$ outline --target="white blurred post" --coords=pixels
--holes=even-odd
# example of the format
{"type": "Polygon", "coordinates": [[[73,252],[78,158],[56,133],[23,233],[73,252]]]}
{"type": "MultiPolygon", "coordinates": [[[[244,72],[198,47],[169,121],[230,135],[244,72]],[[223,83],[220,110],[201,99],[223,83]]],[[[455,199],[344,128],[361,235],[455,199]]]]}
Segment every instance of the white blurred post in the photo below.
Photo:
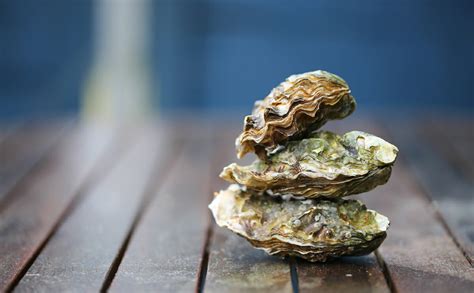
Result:
{"type": "Polygon", "coordinates": [[[85,86],[83,104],[83,117],[87,120],[97,120],[113,122],[125,122],[143,119],[151,113],[151,105],[152,85],[150,59],[149,54],[151,1],[147,0],[97,0],[95,6],[95,49],[92,70],[85,86]]]}

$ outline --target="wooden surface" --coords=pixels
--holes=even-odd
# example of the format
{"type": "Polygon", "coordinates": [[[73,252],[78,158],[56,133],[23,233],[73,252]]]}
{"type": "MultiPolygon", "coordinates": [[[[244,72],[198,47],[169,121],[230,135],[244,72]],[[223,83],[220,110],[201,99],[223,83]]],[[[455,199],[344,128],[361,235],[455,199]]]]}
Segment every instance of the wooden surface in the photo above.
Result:
{"type": "Polygon", "coordinates": [[[408,122],[387,124],[380,120],[364,120],[350,117],[343,122],[329,123],[326,128],[341,132],[355,129],[367,131],[385,138],[400,147],[400,157],[387,184],[357,198],[392,220],[387,239],[375,253],[360,257],[348,257],[322,264],[313,264],[297,259],[279,259],[252,248],[244,239],[216,226],[211,219],[207,207],[213,192],[227,185],[217,177],[223,166],[236,160],[233,144],[241,125],[199,120],[195,123],[177,123],[173,121],[156,121],[137,126],[115,127],[82,124],[72,121],[28,122],[0,127],[0,291],[88,292],[101,291],[136,292],[330,292],[474,292],[474,270],[472,265],[474,234],[474,134],[474,120],[443,117],[443,121],[430,117],[408,122]]]}

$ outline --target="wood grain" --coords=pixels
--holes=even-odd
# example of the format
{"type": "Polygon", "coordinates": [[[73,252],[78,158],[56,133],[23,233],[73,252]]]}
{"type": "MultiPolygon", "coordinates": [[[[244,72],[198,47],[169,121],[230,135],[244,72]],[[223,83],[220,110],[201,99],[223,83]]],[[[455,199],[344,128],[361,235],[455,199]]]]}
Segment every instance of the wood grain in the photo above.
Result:
{"type": "Polygon", "coordinates": [[[171,156],[172,140],[169,132],[155,128],[146,127],[134,129],[140,134],[131,138],[135,143],[101,182],[88,191],[84,199],[70,215],[49,242],[16,288],[17,292],[44,291],[66,291],[71,292],[100,291],[110,267],[124,242],[144,199],[149,184],[154,185],[163,175],[164,170],[157,166],[158,161],[164,168],[167,157],[171,156]],[[161,141],[160,137],[169,137],[161,141]]]}
{"type": "Polygon", "coordinates": [[[468,291],[474,287],[474,272],[472,268],[440,221],[434,207],[424,196],[413,179],[414,177],[402,160],[399,160],[393,171],[391,181],[386,185],[371,192],[364,198],[368,206],[388,216],[391,221],[391,226],[386,240],[379,249],[380,254],[388,269],[393,284],[397,291],[406,292],[443,292],[452,291],[454,287],[459,292],[468,291]]]}
{"type": "Polygon", "coordinates": [[[25,124],[16,128],[8,135],[6,135],[0,146],[0,210],[7,204],[3,202],[8,192],[36,165],[40,162],[65,133],[66,129],[71,127],[71,121],[62,121],[58,122],[51,122],[31,123],[25,124]]]}
{"type": "Polygon", "coordinates": [[[435,208],[420,188],[416,178],[406,164],[406,149],[402,147],[398,139],[393,139],[385,132],[381,130],[380,123],[366,120],[352,120],[345,130],[352,129],[364,130],[390,141],[400,147],[399,157],[393,169],[391,178],[387,184],[379,187],[368,193],[360,196],[367,206],[385,215],[390,219],[391,223],[387,238],[378,250],[381,259],[385,264],[394,289],[400,292],[445,292],[449,291],[462,292],[470,291],[474,285],[474,271],[441,222],[435,208]]]}
{"type": "MultiPolygon", "coordinates": [[[[208,268],[204,291],[211,292],[292,292],[292,287],[290,269],[288,261],[267,255],[265,252],[255,249],[244,239],[232,233],[226,229],[218,227],[213,224],[212,229],[213,233],[210,242],[208,268]]],[[[216,142],[219,150],[218,154],[219,158],[218,162],[214,168],[212,189],[216,191],[220,189],[227,188],[228,183],[219,178],[218,175],[224,166],[236,160],[234,141],[239,132],[241,125],[227,124],[226,128],[217,132],[220,134],[216,142]]],[[[256,157],[249,155],[238,163],[243,164],[249,163],[256,157]]],[[[214,223],[213,219],[210,220],[214,223]]]]}
{"type": "Polygon", "coordinates": [[[14,191],[15,195],[18,199],[11,203],[0,215],[0,291],[11,288],[21,276],[44,244],[63,216],[66,208],[71,201],[93,177],[99,175],[90,171],[106,162],[99,160],[111,142],[112,135],[109,129],[82,127],[68,136],[42,166],[40,170],[31,173],[14,191]]]}
{"type": "Polygon", "coordinates": [[[299,286],[300,292],[313,292],[317,291],[326,292],[390,292],[381,268],[380,267],[374,254],[367,255],[369,256],[353,257],[345,257],[325,263],[311,263],[301,260],[297,261],[297,270],[299,281],[299,286]]]}
{"type": "Polygon", "coordinates": [[[474,207],[474,182],[468,180],[456,171],[453,165],[448,162],[445,158],[434,150],[432,143],[438,143],[425,138],[419,127],[413,126],[413,131],[402,131],[410,126],[399,125],[402,127],[389,127],[390,132],[401,148],[406,156],[410,167],[423,190],[431,197],[436,207],[448,225],[451,232],[462,249],[471,264],[474,257],[474,219],[473,215],[474,207]]]}
{"type": "Polygon", "coordinates": [[[216,228],[211,244],[210,249],[208,270],[205,285],[205,292],[292,292],[292,286],[288,261],[267,255],[265,252],[255,249],[244,239],[223,228],[216,228]]]}
{"type": "MultiPolygon", "coordinates": [[[[61,137],[61,126],[49,134],[46,126],[43,138],[40,131],[18,136],[16,143],[3,150],[0,141],[0,153],[3,157],[0,167],[9,176],[17,172],[15,183],[8,190],[8,204],[0,208],[0,292],[15,287],[16,291],[99,291],[111,280],[110,291],[152,291],[167,292],[203,290],[207,292],[289,292],[293,291],[358,292],[471,292],[474,287],[474,270],[465,255],[471,235],[472,212],[469,200],[472,196],[470,166],[473,159],[470,147],[474,142],[470,124],[460,124],[456,121],[438,124],[432,121],[428,125],[394,123],[387,132],[383,123],[351,116],[343,121],[331,122],[323,128],[342,132],[356,129],[372,133],[400,146],[400,159],[396,162],[390,182],[366,194],[357,195],[367,206],[389,217],[391,224],[387,238],[374,256],[348,257],[322,264],[314,264],[299,260],[291,262],[267,255],[255,249],[242,238],[212,224],[207,207],[212,192],[228,186],[217,176],[224,165],[236,161],[233,142],[242,126],[220,123],[209,130],[206,122],[195,120],[173,128],[168,134],[153,130],[133,131],[121,130],[121,139],[114,139],[114,131],[107,128],[80,128],[61,137]],[[35,150],[32,140],[44,143],[35,150]],[[444,142],[436,144],[437,136],[443,136],[444,142]],[[173,138],[180,142],[177,146],[173,138]]],[[[247,164],[256,157],[248,156],[239,164],[247,164]]],[[[14,133],[5,137],[4,143],[13,138],[14,133]]]]}
{"type": "Polygon", "coordinates": [[[184,140],[183,152],[178,157],[173,158],[176,162],[172,168],[166,171],[167,176],[159,187],[154,200],[149,204],[145,213],[132,237],[127,251],[111,285],[110,291],[131,292],[155,291],[166,292],[193,291],[196,287],[199,279],[198,272],[202,257],[202,252],[206,236],[206,227],[208,222],[207,203],[209,188],[210,157],[213,146],[207,133],[204,129],[192,130],[192,125],[176,132],[182,135],[184,140]]]}
{"type": "Polygon", "coordinates": [[[466,193],[461,200],[456,200],[458,205],[467,202],[467,205],[460,209],[453,211],[456,207],[452,208],[450,203],[446,204],[446,201],[450,202],[450,198],[446,198],[446,194],[442,194],[443,190],[439,190],[432,180],[423,180],[429,183],[428,190],[435,200],[439,201],[439,197],[442,197],[443,205],[447,205],[451,208],[445,210],[445,207],[439,207],[440,211],[448,221],[453,233],[464,251],[472,266],[473,265],[474,251],[474,220],[472,216],[474,204],[474,119],[458,118],[453,118],[440,120],[432,118],[419,124],[418,133],[432,148],[438,164],[442,164],[448,166],[451,179],[454,177],[456,181],[462,181],[460,185],[456,182],[451,181],[443,186],[444,190],[453,188],[448,185],[456,185],[455,189],[457,193],[466,193]],[[460,212],[464,212],[464,216],[455,215],[460,212]]]}

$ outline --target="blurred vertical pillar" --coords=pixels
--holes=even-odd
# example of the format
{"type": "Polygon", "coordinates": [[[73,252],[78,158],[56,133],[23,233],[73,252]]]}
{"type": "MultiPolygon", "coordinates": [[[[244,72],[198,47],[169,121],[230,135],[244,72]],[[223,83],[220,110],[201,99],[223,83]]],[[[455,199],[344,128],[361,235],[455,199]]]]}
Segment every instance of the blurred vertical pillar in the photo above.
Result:
{"type": "Polygon", "coordinates": [[[95,49],[92,67],[84,89],[82,116],[87,120],[98,120],[116,122],[125,122],[143,119],[150,114],[152,89],[151,82],[151,74],[149,50],[150,36],[150,24],[151,0],[97,0],[95,6],[95,49]]]}

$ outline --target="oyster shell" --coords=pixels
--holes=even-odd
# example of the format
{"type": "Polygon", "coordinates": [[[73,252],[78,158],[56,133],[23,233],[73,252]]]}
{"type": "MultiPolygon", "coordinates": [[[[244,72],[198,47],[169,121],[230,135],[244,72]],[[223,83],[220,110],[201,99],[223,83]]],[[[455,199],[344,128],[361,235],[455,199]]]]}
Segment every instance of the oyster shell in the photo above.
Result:
{"type": "Polygon", "coordinates": [[[306,259],[313,262],[320,261],[325,261],[329,258],[345,255],[365,255],[376,249],[385,239],[389,222],[386,217],[366,208],[360,201],[339,199],[331,200],[306,200],[302,201],[292,200],[287,201],[276,198],[259,196],[234,184],[226,190],[219,192],[209,206],[218,225],[227,228],[245,238],[254,246],[265,251],[271,255],[287,256],[292,255],[306,259]]]}
{"type": "Polygon", "coordinates": [[[269,95],[262,100],[256,102],[251,115],[245,117],[243,131],[236,140],[237,156],[241,159],[246,153],[254,151],[262,160],[266,157],[266,152],[270,152],[290,139],[296,139],[308,132],[318,129],[330,119],[341,119],[352,113],[356,107],[355,99],[350,94],[350,90],[346,82],[341,78],[333,74],[319,70],[291,76],[271,91],[269,95]]]}
{"type": "Polygon", "coordinates": [[[289,141],[285,148],[270,156],[265,161],[257,160],[249,166],[240,166],[234,163],[224,168],[220,176],[227,181],[244,185],[249,189],[260,192],[267,191],[268,194],[283,196],[288,195],[307,198],[330,197],[340,197],[368,191],[387,182],[391,173],[391,167],[395,160],[398,152],[397,147],[376,136],[359,131],[351,131],[342,136],[326,131],[314,132],[307,138],[297,141],[289,141]]]}

